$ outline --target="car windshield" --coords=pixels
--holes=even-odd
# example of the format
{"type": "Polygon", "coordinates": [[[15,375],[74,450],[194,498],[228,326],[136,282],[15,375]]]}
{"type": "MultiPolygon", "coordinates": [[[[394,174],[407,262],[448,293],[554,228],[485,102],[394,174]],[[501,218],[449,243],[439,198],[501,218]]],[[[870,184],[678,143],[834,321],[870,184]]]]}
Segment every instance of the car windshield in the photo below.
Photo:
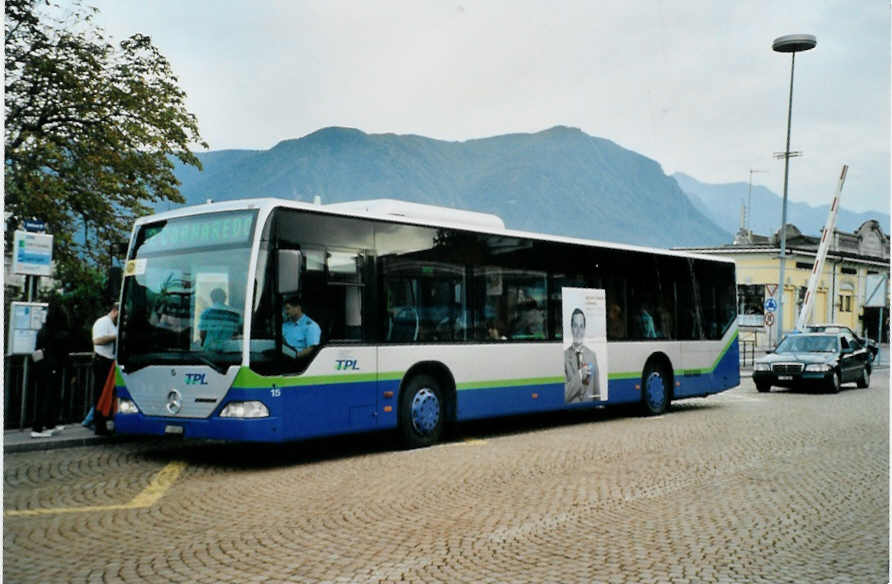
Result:
{"type": "Polygon", "coordinates": [[[154,364],[203,363],[221,369],[241,363],[246,287],[254,213],[230,213],[188,217],[145,227],[139,232],[134,252],[126,268],[120,321],[118,361],[131,370],[154,364]]]}
{"type": "Polygon", "coordinates": [[[826,335],[816,336],[802,336],[796,335],[785,338],[777,347],[776,353],[816,352],[836,352],[838,344],[835,336],[826,335]]]}

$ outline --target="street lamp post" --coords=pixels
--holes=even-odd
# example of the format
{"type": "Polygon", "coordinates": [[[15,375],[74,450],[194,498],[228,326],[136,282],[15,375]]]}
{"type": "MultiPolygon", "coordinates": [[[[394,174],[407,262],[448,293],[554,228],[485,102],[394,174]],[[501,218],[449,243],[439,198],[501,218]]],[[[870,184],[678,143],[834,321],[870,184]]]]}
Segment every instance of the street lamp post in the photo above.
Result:
{"type": "Polygon", "coordinates": [[[778,37],[774,40],[772,45],[773,51],[792,54],[786,140],[786,146],[784,154],[785,161],[781,229],[779,278],[778,289],[779,293],[778,306],[778,315],[777,324],[778,328],[777,341],[782,338],[784,318],[784,275],[786,248],[786,230],[785,230],[787,211],[789,158],[791,157],[790,144],[793,85],[796,52],[806,51],[815,47],[817,43],[815,36],[806,34],[795,34],[778,37]]]}

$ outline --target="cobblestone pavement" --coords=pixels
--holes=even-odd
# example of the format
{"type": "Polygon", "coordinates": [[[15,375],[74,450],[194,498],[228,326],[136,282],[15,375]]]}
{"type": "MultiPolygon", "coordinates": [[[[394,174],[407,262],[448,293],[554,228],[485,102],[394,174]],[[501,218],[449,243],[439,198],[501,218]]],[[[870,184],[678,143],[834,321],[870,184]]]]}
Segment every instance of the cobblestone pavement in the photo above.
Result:
{"type": "Polygon", "coordinates": [[[5,582],[716,582],[887,582],[889,571],[889,376],[878,370],[869,389],[847,388],[837,395],[788,392],[757,393],[749,380],[721,396],[679,402],[668,415],[648,419],[616,410],[532,417],[463,425],[450,442],[427,449],[400,452],[384,435],[357,436],[275,447],[153,441],[9,454],[4,458],[4,577],[5,582]]]}

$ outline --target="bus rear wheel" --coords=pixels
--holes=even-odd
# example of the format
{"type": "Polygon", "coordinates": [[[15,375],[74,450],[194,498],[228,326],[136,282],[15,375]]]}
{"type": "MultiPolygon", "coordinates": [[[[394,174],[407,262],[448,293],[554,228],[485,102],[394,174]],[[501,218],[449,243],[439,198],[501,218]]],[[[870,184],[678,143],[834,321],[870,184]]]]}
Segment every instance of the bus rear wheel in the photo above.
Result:
{"type": "Polygon", "coordinates": [[[670,379],[662,367],[657,364],[649,363],[646,367],[642,377],[642,404],[643,410],[646,415],[658,415],[664,413],[669,405],[670,387],[670,379]]]}
{"type": "Polygon", "coordinates": [[[406,384],[401,393],[399,415],[399,431],[402,444],[407,448],[415,448],[428,446],[437,442],[441,435],[444,424],[444,406],[443,393],[437,380],[432,376],[425,374],[420,374],[412,377],[406,384]]]}

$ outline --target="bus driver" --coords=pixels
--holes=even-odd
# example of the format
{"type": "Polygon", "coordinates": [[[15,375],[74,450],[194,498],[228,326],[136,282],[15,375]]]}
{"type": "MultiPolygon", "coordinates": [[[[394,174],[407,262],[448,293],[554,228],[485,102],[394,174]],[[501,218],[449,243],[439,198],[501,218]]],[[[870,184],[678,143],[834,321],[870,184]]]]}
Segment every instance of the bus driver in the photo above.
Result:
{"type": "Polygon", "coordinates": [[[282,326],[283,341],[295,350],[297,358],[309,355],[320,342],[321,332],[319,325],[302,312],[302,303],[299,295],[295,295],[286,299],[284,305],[286,316],[282,326]]]}

